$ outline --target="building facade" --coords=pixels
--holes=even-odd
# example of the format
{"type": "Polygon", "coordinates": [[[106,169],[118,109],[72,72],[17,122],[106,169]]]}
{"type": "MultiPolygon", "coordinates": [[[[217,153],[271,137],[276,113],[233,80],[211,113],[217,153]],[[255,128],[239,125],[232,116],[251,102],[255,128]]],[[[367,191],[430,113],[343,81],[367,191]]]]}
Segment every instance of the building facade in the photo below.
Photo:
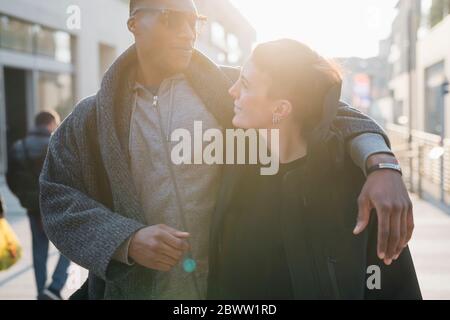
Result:
{"type": "Polygon", "coordinates": [[[412,127],[416,127],[416,121],[415,114],[409,111],[416,109],[416,86],[417,82],[416,73],[416,51],[417,33],[420,23],[420,14],[421,0],[399,0],[397,6],[398,13],[392,25],[392,32],[390,38],[391,45],[389,58],[390,68],[390,78],[389,87],[391,94],[393,109],[392,120],[396,124],[412,127]]]}
{"type": "Polygon", "coordinates": [[[450,138],[450,110],[448,109],[450,105],[450,96],[444,92],[444,86],[450,78],[450,5],[447,7],[443,7],[444,12],[439,16],[435,9],[429,8],[424,13],[424,19],[427,23],[423,28],[417,43],[417,60],[418,102],[417,106],[418,124],[418,129],[433,134],[441,136],[445,138],[450,138]],[[436,16],[441,17],[438,21],[436,16]]]}
{"type": "MultiPolygon", "coordinates": [[[[129,13],[127,0],[48,0],[42,1],[28,0],[0,1],[0,178],[7,170],[7,151],[13,142],[23,137],[32,126],[34,116],[39,110],[52,109],[57,111],[64,117],[71,111],[76,102],[85,97],[96,93],[104,73],[119,54],[129,47],[133,39],[126,26],[129,13]]],[[[208,23],[196,46],[218,64],[239,65],[249,53],[257,37],[253,28],[227,0],[197,0],[199,11],[209,17],[208,23]]]]}
{"type": "Polygon", "coordinates": [[[227,0],[195,0],[200,14],[208,16],[208,25],[199,37],[198,45],[198,49],[203,52],[216,62],[222,64],[236,66],[242,65],[244,61],[249,55],[256,40],[256,31],[234,6],[227,0]]]}
{"type": "Polygon", "coordinates": [[[389,85],[393,106],[393,119],[392,123],[409,127],[408,122],[412,121],[410,128],[446,138],[450,137],[450,117],[447,108],[450,104],[450,97],[442,90],[450,77],[450,1],[446,0],[417,1],[401,0],[397,4],[398,14],[393,24],[391,38],[392,46],[389,60],[391,72],[391,78],[389,85]]]}
{"type": "Polygon", "coordinates": [[[362,58],[341,58],[337,60],[343,68],[344,74],[343,88],[341,97],[343,101],[347,102],[352,106],[369,115],[380,124],[383,126],[388,122],[392,121],[392,105],[390,95],[390,91],[387,85],[391,74],[388,59],[390,48],[390,38],[380,42],[380,52],[379,56],[366,59],[362,58]]]}

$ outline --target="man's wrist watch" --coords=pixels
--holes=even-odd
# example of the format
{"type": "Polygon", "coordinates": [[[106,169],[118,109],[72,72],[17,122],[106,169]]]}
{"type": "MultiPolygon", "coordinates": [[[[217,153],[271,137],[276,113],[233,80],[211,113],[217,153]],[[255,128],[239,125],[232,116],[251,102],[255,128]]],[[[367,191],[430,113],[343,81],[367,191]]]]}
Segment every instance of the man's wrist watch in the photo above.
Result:
{"type": "Polygon", "coordinates": [[[397,172],[403,175],[403,173],[400,165],[399,164],[387,163],[381,163],[377,164],[368,168],[367,172],[367,176],[376,171],[383,170],[392,170],[397,172]]]}

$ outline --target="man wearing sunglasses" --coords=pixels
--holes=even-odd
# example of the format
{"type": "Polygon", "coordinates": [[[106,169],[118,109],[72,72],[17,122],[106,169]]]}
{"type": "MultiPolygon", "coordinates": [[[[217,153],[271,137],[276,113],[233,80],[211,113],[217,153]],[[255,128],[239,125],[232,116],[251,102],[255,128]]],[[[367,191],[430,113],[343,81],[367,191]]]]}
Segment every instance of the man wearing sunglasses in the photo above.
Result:
{"type": "MultiPolygon", "coordinates": [[[[190,165],[174,166],[169,156],[171,146],[170,135],[173,130],[183,128],[192,131],[194,121],[202,121],[204,130],[212,128],[230,128],[233,115],[233,102],[227,91],[240,73],[234,69],[218,66],[193,48],[204,17],[199,15],[192,0],[131,0],[128,27],[135,37],[135,44],[118,59],[105,75],[99,93],[81,102],[53,136],[41,179],[41,195],[43,219],[49,237],[68,258],[89,270],[89,279],[76,297],[94,299],[205,299],[208,270],[208,241],[210,221],[221,179],[222,168],[218,165],[190,165]]],[[[386,144],[383,131],[369,118],[350,108],[342,106],[335,122],[349,142],[349,150],[356,164],[365,170],[367,166],[396,161],[386,144]]],[[[371,209],[376,207],[380,222],[407,211],[412,222],[411,204],[400,175],[392,170],[380,170],[369,176],[361,195],[360,216],[356,232],[361,232],[366,227],[371,209]]],[[[379,244],[380,257],[388,264],[399,254],[411,236],[413,224],[409,223],[408,235],[400,230],[408,230],[406,221],[390,229],[383,226],[379,244]]]]}

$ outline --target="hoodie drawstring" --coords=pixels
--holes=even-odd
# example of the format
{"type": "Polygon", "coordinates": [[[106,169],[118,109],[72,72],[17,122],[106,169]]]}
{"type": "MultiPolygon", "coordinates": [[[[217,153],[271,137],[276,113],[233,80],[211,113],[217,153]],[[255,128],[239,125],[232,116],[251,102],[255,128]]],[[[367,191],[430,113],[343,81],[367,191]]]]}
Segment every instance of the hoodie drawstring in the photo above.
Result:
{"type": "Polygon", "coordinates": [[[173,111],[174,105],[173,107],[174,99],[174,90],[175,80],[172,80],[171,83],[170,92],[169,107],[168,114],[167,127],[166,125],[167,131],[167,141],[169,142],[172,140],[170,139],[171,133],[171,129],[173,117],[173,111]]]}

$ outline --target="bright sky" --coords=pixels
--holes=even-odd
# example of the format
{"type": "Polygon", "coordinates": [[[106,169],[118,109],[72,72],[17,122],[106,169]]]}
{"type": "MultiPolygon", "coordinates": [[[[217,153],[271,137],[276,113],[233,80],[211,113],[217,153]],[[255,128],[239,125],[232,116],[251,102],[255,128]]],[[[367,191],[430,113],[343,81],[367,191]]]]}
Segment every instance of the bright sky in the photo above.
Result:
{"type": "Polygon", "coordinates": [[[306,43],[322,54],[329,57],[344,57],[355,56],[364,58],[378,55],[378,41],[384,39],[390,34],[392,21],[395,16],[395,6],[398,0],[230,0],[243,14],[255,28],[258,34],[258,42],[284,37],[294,38],[306,43]]]}

